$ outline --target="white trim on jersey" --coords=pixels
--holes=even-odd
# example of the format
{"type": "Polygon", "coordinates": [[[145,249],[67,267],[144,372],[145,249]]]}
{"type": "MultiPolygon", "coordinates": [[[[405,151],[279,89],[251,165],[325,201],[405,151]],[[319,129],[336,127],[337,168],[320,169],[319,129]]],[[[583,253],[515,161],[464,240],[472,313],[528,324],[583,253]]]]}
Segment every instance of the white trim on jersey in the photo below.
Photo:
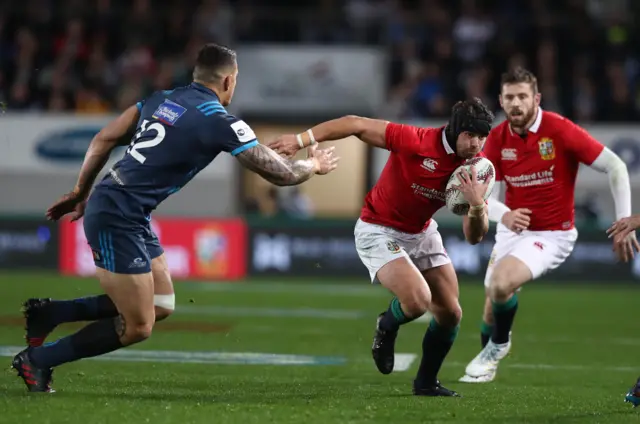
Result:
{"type": "Polygon", "coordinates": [[[500,193],[505,185],[503,181],[496,181],[496,184],[495,184],[488,200],[488,217],[490,221],[500,223],[505,213],[509,212],[511,209],[499,200],[500,193]]]}
{"type": "MultiPolygon", "coordinates": [[[[536,118],[531,126],[528,130],[529,131],[533,133],[537,133],[541,125],[543,110],[541,107],[538,107],[536,118]]],[[[514,135],[513,129],[512,128],[510,124],[508,124],[508,128],[511,134],[514,135]]]]}
{"type": "Polygon", "coordinates": [[[445,129],[443,129],[442,132],[442,137],[441,135],[443,145],[447,154],[453,154],[455,153],[453,149],[452,149],[447,141],[445,132],[446,133],[445,129]]]}
{"type": "Polygon", "coordinates": [[[594,170],[608,175],[610,188],[614,201],[616,216],[616,220],[631,216],[631,191],[628,171],[625,162],[606,146],[601,153],[590,166],[594,170]]]}

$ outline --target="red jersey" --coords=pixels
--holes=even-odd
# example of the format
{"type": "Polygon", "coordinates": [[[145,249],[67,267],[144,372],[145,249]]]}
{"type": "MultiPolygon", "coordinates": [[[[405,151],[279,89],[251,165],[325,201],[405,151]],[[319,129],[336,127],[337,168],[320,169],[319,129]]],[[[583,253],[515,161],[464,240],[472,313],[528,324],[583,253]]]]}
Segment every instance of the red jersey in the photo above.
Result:
{"type": "Polygon", "coordinates": [[[391,153],[378,181],[367,195],[360,217],[364,222],[385,226],[407,233],[419,233],[428,226],[432,217],[445,203],[445,193],[447,182],[457,167],[463,164],[467,159],[458,157],[447,143],[444,133],[444,128],[421,128],[401,124],[389,123],[386,128],[386,147],[391,153]]]}
{"type": "Polygon", "coordinates": [[[506,204],[510,209],[527,208],[532,211],[529,231],[567,230],[574,228],[574,189],[580,162],[590,166],[603,150],[604,146],[592,137],[583,129],[569,120],[557,114],[539,109],[535,122],[524,137],[513,132],[507,120],[490,131],[484,149],[484,154],[494,165],[496,172],[496,180],[506,182],[506,204]]]}

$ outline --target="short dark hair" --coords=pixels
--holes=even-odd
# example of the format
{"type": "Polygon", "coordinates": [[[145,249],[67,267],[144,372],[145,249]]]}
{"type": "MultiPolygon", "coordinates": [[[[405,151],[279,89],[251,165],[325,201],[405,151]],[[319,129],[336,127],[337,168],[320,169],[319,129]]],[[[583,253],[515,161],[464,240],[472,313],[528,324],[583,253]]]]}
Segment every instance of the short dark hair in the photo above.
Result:
{"type": "Polygon", "coordinates": [[[193,79],[197,81],[206,82],[217,82],[223,77],[224,71],[230,70],[236,63],[236,52],[230,48],[217,44],[211,43],[203,46],[198,53],[195,66],[193,73],[193,79]]]}
{"type": "Polygon", "coordinates": [[[538,85],[536,76],[530,71],[519,66],[518,66],[502,74],[501,79],[501,87],[506,84],[513,84],[526,83],[530,84],[534,94],[538,93],[538,85]]]}

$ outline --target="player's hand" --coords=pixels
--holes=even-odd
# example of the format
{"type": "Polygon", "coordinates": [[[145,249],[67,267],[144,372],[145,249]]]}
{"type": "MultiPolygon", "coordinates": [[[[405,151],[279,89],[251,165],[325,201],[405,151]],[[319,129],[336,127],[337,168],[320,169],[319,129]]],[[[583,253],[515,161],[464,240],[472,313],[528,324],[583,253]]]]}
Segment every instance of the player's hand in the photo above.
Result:
{"type": "Polygon", "coordinates": [[[501,221],[503,225],[513,232],[519,233],[528,228],[530,224],[530,215],[532,211],[526,208],[520,208],[505,213],[503,216],[501,221]]]}
{"type": "Polygon", "coordinates": [[[316,144],[307,148],[308,158],[313,158],[316,163],[316,174],[323,175],[327,174],[337,168],[337,165],[340,159],[335,153],[335,147],[331,147],[324,149],[319,149],[316,144]]]}
{"type": "Polygon", "coordinates": [[[270,148],[279,154],[285,157],[290,158],[294,156],[300,149],[297,139],[295,134],[285,134],[277,137],[273,143],[269,144],[270,148]]]}
{"type": "Polygon", "coordinates": [[[460,184],[454,187],[462,193],[465,200],[472,206],[482,205],[485,203],[484,196],[491,181],[488,179],[483,183],[479,182],[477,178],[477,173],[475,167],[470,166],[471,174],[464,168],[459,174],[459,178],[460,184]]]}
{"type": "Polygon", "coordinates": [[[615,221],[612,225],[607,231],[609,238],[613,238],[619,235],[626,236],[640,227],[640,214],[636,215],[633,215],[629,217],[618,219],[620,220],[615,221]]]}
{"type": "Polygon", "coordinates": [[[634,215],[634,216],[623,218],[613,223],[613,224],[607,231],[609,238],[613,238],[613,249],[620,261],[627,262],[635,257],[635,252],[640,252],[640,245],[636,237],[635,231],[640,225],[640,215],[634,215]]]}
{"type": "Polygon", "coordinates": [[[65,215],[69,214],[72,222],[81,218],[84,214],[87,199],[75,190],[64,195],[47,210],[45,215],[48,220],[57,221],[65,215]]]}

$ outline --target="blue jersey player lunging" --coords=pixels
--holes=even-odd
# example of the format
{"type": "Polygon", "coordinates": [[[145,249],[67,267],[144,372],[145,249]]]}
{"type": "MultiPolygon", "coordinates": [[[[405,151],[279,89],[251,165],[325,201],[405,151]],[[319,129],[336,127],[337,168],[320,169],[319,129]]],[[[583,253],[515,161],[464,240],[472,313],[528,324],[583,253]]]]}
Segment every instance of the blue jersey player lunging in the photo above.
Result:
{"type": "Polygon", "coordinates": [[[246,123],[228,114],[225,109],[233,96],[238,71],[235,52],[225,47],[209,44],[200,49],[190,85],[169,91],[156,92],[144,101],[130,107],[94,137],[90,145],[74,190],[63,197],[47,211],[47,218],[57,220],[69,213],[73,221],[84,216],[84,230],[93,254],[101,286],[107,294],[72,300],[30,299],[24,303],[28,348],[16,355],[12,364],[31,392],[51,392],[52,368],[78,359],[97,356],[143,341],[151,335],[154,322],[171,314],[175,301],[172,282],[162,248],[150,227],[150,214],[161,202],[184,186],[221,152],[231,153],[244,166],[277,185],[294,185],[302,183],[316,174],[327,174],[336,168],[338,159],[332,149],[310,149],[306,160],[288,161],[263,145],[259,144],[253,131],[246,123]],[[73,321],[94,321],[77,332],[52,343],[42,344],[49,333],[59,324],[73,321]],[[125,155],[96,186],[89,197],[93,183],[115,146],[131,141],[125,155]]]}

